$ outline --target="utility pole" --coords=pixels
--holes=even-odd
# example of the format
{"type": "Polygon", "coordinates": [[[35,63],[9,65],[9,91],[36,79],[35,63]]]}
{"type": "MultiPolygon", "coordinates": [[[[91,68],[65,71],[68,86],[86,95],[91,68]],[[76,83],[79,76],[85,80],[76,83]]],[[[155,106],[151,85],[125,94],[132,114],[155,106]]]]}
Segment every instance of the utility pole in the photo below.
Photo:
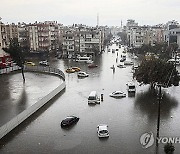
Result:
{"type": "Polygon", "coordinates": [[[177,63],[176,65],[177,57],[177,52],[175,51],[174,50],[175,54],[175,69],[176,71],[176,67],[177,63]]]}
{"type": "Polygon", "coordinates": [[[160,120],[160,110],[162,97],[161,86],[161,84],[159,84],[158,87],[159,87],[158,98],[158,114],[157,125],[157,129],[156,142],[156,147],[158,147],[158,142],[159,134],[160,120]]]}

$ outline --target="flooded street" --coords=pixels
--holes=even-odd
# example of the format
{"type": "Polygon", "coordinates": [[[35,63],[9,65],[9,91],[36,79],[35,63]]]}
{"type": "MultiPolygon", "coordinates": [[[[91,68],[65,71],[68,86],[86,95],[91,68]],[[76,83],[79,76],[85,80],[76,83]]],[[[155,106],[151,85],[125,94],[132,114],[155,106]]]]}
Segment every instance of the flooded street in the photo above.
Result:
{"type": "MultiPolygon", "coordinates": [[[[70,60],[59,60],[55,59],[50,61],[52,67],[58,68],[64,71],[69,67],[74,66],[80,67],[82,71],[84,71],[90,75],[86,78],[78,78],[76,73],[69,74],[65,73],[66,77],[66,90],[60,94],[27,120],[20,126],[5,137],[0,142],[0,153],[24,153],[28,154],[37,153],[47,153],[76,154],[85,153],[90,154],[120,154],[118,153],[126,154],[155,153],[155,144],[147,149],[144,149],[140,143],[140,138],[143,133],[153,132],[156,137],[157,117],[157,94],[153,91],[149,90],[149,86],[139,86],[139,84],[134,81],[136,85],[136,95],[128,95],[126,83],[133,80],[132,66],[126,66],[126,68],[118,68],[117,65],[119,62],[123,50],[122,48],[114,53],[106,51],[95,59],[95,63],[99,66],[95,68],[87,68],[88,65],[83,62],[77,62],[70,60]],[[62,129],[60,123],[67,115],[77,115],[80,119],[77,124],[67,129],[62,129]],[[100,104],[93,105],[88,105],[88,97],[90,92],[95,90],[99,95],[103,93],[104,99],[100,104]],[[99,139],[97,135],[97,124],[107,124],[110,135],[108,139],[99,139]],[[117,90],[122,91],[126,93],[126,97],[122,98],[115,98],[109,97],[109,94],[117,90]],[[111,69],[114,64],[115,70],[111,69]]],[[[179,137],[179,131],[180,125],[179,121],[180,113],[180,108],[179,104],[180,96],[180,87],[172,87],[168,89],[163,89],[164,94],[161,106],[160,136],[175,137],[179,137]]],[[[179,153],[180,149],[180,144],[174,144],[176,151],[173,153],[179,153]]],[[[162,142],[159,146],[159,152],[163,153],[163,146],[162,142]]],[[[127,57],[130,61],[132,55],[128,54],[127,57]]],[[[52,80],[50,76],[47,81],[47,82],[52,80]]],[[[115,44],[111,48],[117,48],[115,44]]]]}

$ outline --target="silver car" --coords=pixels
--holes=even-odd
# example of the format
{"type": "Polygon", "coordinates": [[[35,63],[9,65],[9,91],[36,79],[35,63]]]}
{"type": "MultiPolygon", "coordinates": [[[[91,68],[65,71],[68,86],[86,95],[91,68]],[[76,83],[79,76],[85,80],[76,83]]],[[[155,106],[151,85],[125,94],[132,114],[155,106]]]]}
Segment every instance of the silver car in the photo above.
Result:
{"type": "Polygon", "coordinates": [[[107,128],[108,128],[108,125],[104,124],[101,124],[97,126],[97,129],[98,137],[101,138],[109,137],[109,132],[107,128]]]}

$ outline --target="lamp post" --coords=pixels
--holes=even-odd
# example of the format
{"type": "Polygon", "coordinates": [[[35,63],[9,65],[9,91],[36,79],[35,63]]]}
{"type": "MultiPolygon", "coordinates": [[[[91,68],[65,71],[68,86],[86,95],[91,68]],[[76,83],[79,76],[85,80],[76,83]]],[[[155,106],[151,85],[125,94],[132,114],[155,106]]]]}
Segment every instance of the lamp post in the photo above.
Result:
{"type": "Polygon", "coordinates": [[[161,86],[161,84],[159,84],[158,87],[159,87],[158,98],[158,114],[157,125],[157,129],[156,142],[156,147],[158,147],[158,142],[159,134],[160,120],[160,110],[162,97],[161,86]]]}

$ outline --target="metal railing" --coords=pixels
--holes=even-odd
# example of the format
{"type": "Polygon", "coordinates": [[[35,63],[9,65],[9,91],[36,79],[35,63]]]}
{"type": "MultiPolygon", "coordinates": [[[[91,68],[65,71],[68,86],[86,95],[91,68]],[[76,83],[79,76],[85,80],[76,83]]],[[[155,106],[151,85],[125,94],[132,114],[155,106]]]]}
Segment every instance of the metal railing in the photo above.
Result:
{"type": "Polygon", "coordinates": [[[7,74],[11,72],[16,71],[21,69],[21,67],[20,67],[16,65],[11,67],[0,69],[0,75],[3,74],[7,74]]]}
{"type": "MultiPolygon", "coordinates": [[[[29,71],[36,72],[47,73],[60,76],[65,82],[65,74],[60,70],[56,68],[47,67],[43,66],[30,66],[24,65],[24,71],[29,71]]],[[[17,66],[11,66],[13,67],[3,68],[5,69],[0,69],[0,74],[7,74],[12,72],[15,71],[21,70],[21,67],[17,66]]]]}

